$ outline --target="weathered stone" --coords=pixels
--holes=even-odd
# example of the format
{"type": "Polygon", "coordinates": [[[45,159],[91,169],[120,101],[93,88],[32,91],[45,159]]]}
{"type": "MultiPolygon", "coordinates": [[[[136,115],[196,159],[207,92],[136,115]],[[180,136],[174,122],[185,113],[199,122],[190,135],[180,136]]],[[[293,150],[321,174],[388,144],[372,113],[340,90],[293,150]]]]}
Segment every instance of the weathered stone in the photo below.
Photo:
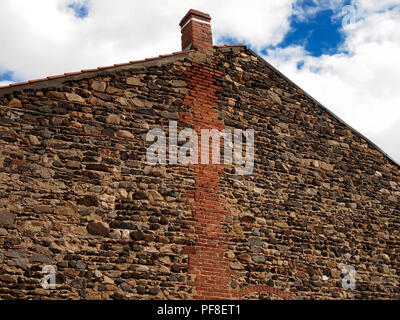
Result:
{"type": "Polygon", "coordinates": [[[95,235],[101,236],[108,237],[110,232],[108,225],[102,222],[90,222],[87,226],[87,230],[90,234],[95,235]]]}
{"type": "Polygon", "coordinates": [[[33,208],[33,211],[38,214],[47,214],[52,213],[52,207],[50,206],[42,205],[38,205],[33,208]]]}
{"type": "Polygon", "coordinates": [[[15,215],[9,212],[5,211],[0,212],[0,226],[4,226],[11,227],[14,225],[15,215]]]}
{"type": "Polygon", "coordinates": [[[159,293],[160,289],[160,288],[157,287],[153,287],[149,289],[149,293],[152,295],[156,295],[159,293]]]}
{"type": "Polygon", "coordinates": [[[47,130],[44,130],[40,132],[40,136],[45,139],[50,139],[52,136],[52,132],[46,129],[47,130]]]}
{"type": "Polygon", "coordinates": [[[52,263],[53,265],[53,260],[51,258],[46,255],[39,253],[33,253],[31,257],[30,258],[30,262],[37,262],[51,265],[52,263]]]}
{"type": "Polygon", "coordinates": [[[144,233],[142,231],[138,230],[136,231],[132,231],[130,234],[131,238],[137,241],[143,240],[144,238],[144,233]]]}
{"type": "Polygon", "coordinates": [[[320,162],[316,160],[312,160],[312,163],[313,167],[318,168],[320,167],[320,162]]]}
{"type": "Polygon", "coordinates": [[[94,276],[97,278],[102,278],[103,276],[102,272],[98,270],[95,270],[94,272],[94,276]]]}
{"type": "Polygon", "coordinates": [[[110,167],[107,165],[100,163],[88,163],[90,164],[86,164],[86,169],[89,170],[100,171],[104,172],[108,172],[110,171],[110,167]]]}
{"type": "Polygon", "coordinates": [[[80,162],[76,161],[67,161],[65,165],[67,168],[72,169],[80,169],[81,167],[81,166],[80,162]]]}
{"type": "Polygon", "coordinates": [[[277,104],[280,105],[282,104],[282,102],[279,96],[280,95],[278,95],[274,92],[273,91],[269,91],[269,95],[272,101],[277,104]]]}
{"type": "Polygon", "coordinates": [[[9,102],[8,106],[11,108],[17,108],[22,106],[22,104],[20,100],[15,98],[14,98],[9,102]]]}
{"type": "Polygon", "coordinates": [[[142,81],[141,83],[141,79],[136,77],[130,77],[126,79],[126,83],[129,85],[139,86],[143,86],[145,85],[142,81]]]}
{"type": "Polygon", "coordinates": [[[134,135],[129,131],[125,130],[118,130],[116,133],[117,136],[121,138],[134,139],[134,135]]]}
{"type": "Polygon", "coordinates": [[[87,195],[77,201],[78,205],[81,205],[89,207],[91,206],[95,206],[95,207],[99,205],[97,197],[93,195],[87,195]]]}
{"type": "Polygon", "coordinates": [[[94,136],[99,135],[101,131],[100,130],[100,129],[94,126],[88,125],[83,125],[83,130],[86,135],[90,135],[94,136]]]}
{"type": "Polygon", "coordinates": [[[4,253],[5,256],[11,258],[26,258],[26,251],[24,250],[12,250],[4,253]]]}
{"type": "Polygon", "coordinates": [[[144,294],[146,293],[146,289],[145,286],[138,285],[136,289],[138,294],[144,294]]]}
{"type": "Polygon", "coordinates": [[[164,111],[160,113],[160,116],[164,118],[166,118],[172,120],[179,120],[179,114],[177,113],[164,111]]]}
{"type": "Polygon", "coordinates": [[[180,80],[173,80],[169,81],[169,82],[172,86],[177,88],[180,87],[186,87],[187,85],[186,81],[180,80]]]}
{"type": "Polygon", "coordinates": [[[147,272],[149,271],[149,267],[143,265],[139,265],[141,266],[138,266],[137,271],[140,272],[147,272]]]}
{"type": "Polygon", "coordinates": [[[181,272],[180,271],[180,266],[177,264],[172,264],[171,267],[171,271],[177,273],[181,272]]]}
{"type": "Polygon", "coordinates": [[[164,198],[158,191],[154,190],[149,190],[148,192],[148,196],[150,200],[157,201],[163,201],[164,199],[164,198]]]}
{"type": "Polygon", "coordinates": [[[230,268],[234,270],[243,270],[244,268],[242,264],[238,262],[231,262],[230,264],[230,268]]]}
{"type": "Polygon", "coordinates": [[[263,256],[255,256],[251,257],[251,258],[253,262],[258,263],[260,264],[265,262],[265,257],[263,256]]]}
{"type": "Polygon", "coordinates": [[[114,280],[107,276],[104,276],[103,281],[104,284],[108,284],[112,285],[114,284],[114,280]]]}
{"type": "Polygon", "coordinates": [[[81,270],[86,269],[87,265],[85,262],[81,261],[77,261],[76,266],[76,268],[81,270]]]}
{"type": "Polygon", "coordinates": [[[168,274],[170,273],[170,269],[168,267],[164,266],[160,266],[159,271],[160,273],[164,274],[168,274]]]}
{"type": "Polygon", "coordinates": [[[143,200],[148,199],[148,197],[146,193],[147,192],[145,192],[141,190],[137,190],[137,192],[136,190],[132,196],[132,199],[137,200],[143,200]]]}
{"type": "Polygon", "coordinates": [[[65,98],[65,97],[64,93],[57,91],[47,91],[46,94],[47,97],[52,98],[58,99],[61,100],[65,98]]]}
{"type": "Polygon", "coordinates": [[[53,166],[54,166],[59,168],[64,167],[63,163],[57,160],[53,162],[53,166]]]}
{"type": "Polygon", "coordinates": [[[104,92],[106,89],[106,82],[102,81],[93,81],[91,84],[91,88],[96,91],[100,92],[104,92]]]}
{"type": "Polygon", "coordinates": [[[110,235],[111,238],[116,239],[120,239],[121,237],[121,231],[119,230],[113,230],[110,235]]]}
{"type": "Polygon", "coordinates": [[[74,207],[66,206],[62,206],[64,207],[57,207],[54,209],[54,213],[58,215],[72,216],[76,214],[76,209],[72,208],[74,207]]]}
{"type": "Polygon", "coordinates": [[[238,224],[234,224],[232,227],[232,233],[237,236],[239,237],[243,237],[244,235],[242,227],[238,224]]]}
{"type": "Polygon", "coordinates": [[[333,171],[334,169],[334,165],[323,162],[321,162],[321,168],[324,170],[329,171],[333,171]]]}
{"type": "Polygon", "coordinates": [[[234,280],[232,280],[230,284],[230,285],[232,289],[236,289],[238,287],[238,283],[234,280]]]}
{"type": "Polygon", "coordinates": [[[109,212],[107,216],[109,217],[107,218],[114,219],[118,216],[117,213],[113,212],[109,212]]]}
{"type": "Polygon", "coordinates": [[[258,237],[250,237],[248,240],[249,245],[252,246],[262,246],[262,242],[260,238],[258,237]]]}
{"type": "Polygon", "coordinates": [[[159,222],[159,223],[163,225],[167,225],[169,222],[168,218],[165,216],[161,216],[159,222]]]}
{"type": "Polygon", "coordinates": [[[130,99],[131,104],[136,107],[141,108],[145,106],[144,102],[141,100],[137,98],[132,98],[134,99],[130,99]]]}
{"type": "Polygon", "coordinates": [[[28,138],[31,145],[35,146],[40,145],[40,141],[39,140],[36,136],[30,135],[29,134],[28,138]]]}
{"type": "Polygon", "coordinates": [[[128,285],[123,283],[123,284],[120,285],[121,289],[126,292],[130,293],[134,292],[133,291],[132,287],[128,285]]]}
{"type": "Polygon", "coordinates": [[[0,274],[0,281],[11,283],[15,283],[17,279],[17,277],[15,276],[10,275],[6,274],[2,274],[1,276],[0,274]]]}
{"type": "Polygon", "coordinates": [[[111,114],[109,115],[108,115],[106,119],[106,123],[110,124],[119,125],[121,122],[120,116],[115,114],[111,114]]]}
{"type": "Polygon", "coordinates": [[[84,99],[80,96],[75,93],[65,93],[65,95],[68,101],[80,103],[84,103],[85,101],[85,99],[84,99]]]}

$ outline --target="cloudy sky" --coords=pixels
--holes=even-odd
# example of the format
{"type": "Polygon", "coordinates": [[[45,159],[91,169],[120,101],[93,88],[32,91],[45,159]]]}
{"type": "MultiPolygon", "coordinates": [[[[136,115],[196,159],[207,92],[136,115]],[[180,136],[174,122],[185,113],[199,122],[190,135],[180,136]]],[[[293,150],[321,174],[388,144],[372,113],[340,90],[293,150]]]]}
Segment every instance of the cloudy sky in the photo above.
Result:
{"type": "Polygon", "coordinates": [[[400,0],[223,0],[149,0],[143,1],[116,0],[0,0],[0,85],[44,77],[51,75],[156,56],[180,50],[180,31],[178,24],[180,20],[191,7],[211,14],[215,44],[236,44],[243,43],[258,53],[306,91],[345,121],[369,138],[400,164],[400,0]]]}

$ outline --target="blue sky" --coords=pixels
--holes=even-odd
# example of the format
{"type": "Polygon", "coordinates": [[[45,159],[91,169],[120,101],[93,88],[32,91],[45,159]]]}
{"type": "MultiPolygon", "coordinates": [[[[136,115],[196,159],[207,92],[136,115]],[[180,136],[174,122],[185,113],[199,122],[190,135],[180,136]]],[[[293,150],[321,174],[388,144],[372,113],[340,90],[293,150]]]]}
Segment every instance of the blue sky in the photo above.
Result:
{"type": "Polygon", "coordinates": [[[0,81],[13,81],[14,77],[13,76],[13,72],[11,71],[7,71],[0,73],[0,81]]]}
{"type": "Polygon", "coordinates": [[[0,85],[113,64],[180,51],[180,31],[178,23],[190,8],[206,12],[212,16],[214,44],[246,44],[329,109],[377,144],[400,162],[400,94],[398,84],[400,80],[400,0],[250,0],[246,1],[238,0],[153,0],[139,1],[117,0],[1,0],[0,5],[0,28],[8,31],[0,33],[0,85]]]}
{"type": "Polygon", "coordinates": [[[313,56],[318,57],[324,54],[334,54],[338,52],[340,45],[344,40],[344,36],[341,30],[342,25],[340,20],[336,18],[336,14],[330,9],[320,11],[311,19],[304,21],[299,20],[296,15],[293,15],[290,20],[290,30],[286,35],[283,41],[279,45],[279,47],[284,48],[293,45],[303,45],[306,50],[313,56]]]}
{"type": "MultiPolygon", "coordinates": [[[[290,28],[283,38],[278,44],[271,46],[268,45],[261,49],[253,48],[263,54],[268,55],[268,51],[278,48],[285,48],[296,45],[303,46],[310,56],[319,57],[324,54],[327,55],[333,55],[339,52],[348,53],[342,48],[345,38],[342,26],[343,16],[342,12],[337,12],[338,8],[330,7],[320,7],[318,1],[302,0],[298,0],[291,5],[295,9],[289,18],[290,28]],[[305,18],[302,13],[312,10],[313,14],[305,18]]],[[[235,44],[240,42],[238,39],[227,36],[222,36],[218,41],[225,44],[235,44]]],[[[339,9],[351,5],[351,0],[343,0],[339,9]]],[[[251,42],[245,42],[250,47],[254,47],[251,42]]],[[[297,65],[302,66],[303,62],[297,65]]]]}
{"type": "MultiPolygon", "coordinates": [[[[289,17],[290,25],[290,29],[283,38],[281,42],[274,46],[265,46],[262,50],[258,50],[249,42],[244,43],[248,46],[268,56],[268,50],[279,48],[286,48],[295,45],[299,45],[303,46],[311,56],[319,57],[323,54],[333,55],[344,50],[339,49],[344,40],[344,35],[342,31],[342,21],[338,15],[338,13],[331,9],[323,9],[317,11],[313,16],[304,20],[295,12],[289,17]]],[[[239,40],[228,36],[224,36],[218,39],[218,43],[231,44],[243,43],[239,40]]],[[[307,1],[301,0],[294,5],[298,8],[317,7],[315,4],[311,4],[307,1]]]]}
{"type": "Polygon", "coordinates": [[[67,7],[73,10],[74,12],[75,17],[78,18],[83,19],[87,17],[89,13],[90,8],[89,7],[89,2],[87,1],[83,1],[85,2],[73,2],[67,5],[67,7]]]}

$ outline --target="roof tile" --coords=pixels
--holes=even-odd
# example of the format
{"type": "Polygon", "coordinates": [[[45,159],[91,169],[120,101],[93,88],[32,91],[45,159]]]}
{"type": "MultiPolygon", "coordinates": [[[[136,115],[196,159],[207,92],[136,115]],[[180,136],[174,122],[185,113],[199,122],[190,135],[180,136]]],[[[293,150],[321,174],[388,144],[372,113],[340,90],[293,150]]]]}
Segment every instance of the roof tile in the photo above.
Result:
{"type": "MultiPolygon", "coordinates": [[[[28,83],[34,83],[47,80],[49,79],[45,78],[41,78],[39,79],[29,80],[28,83]]],[[[18,84],[14,84],[16,85],[20,85],[20,83],[16,83],[18,84]]]]}

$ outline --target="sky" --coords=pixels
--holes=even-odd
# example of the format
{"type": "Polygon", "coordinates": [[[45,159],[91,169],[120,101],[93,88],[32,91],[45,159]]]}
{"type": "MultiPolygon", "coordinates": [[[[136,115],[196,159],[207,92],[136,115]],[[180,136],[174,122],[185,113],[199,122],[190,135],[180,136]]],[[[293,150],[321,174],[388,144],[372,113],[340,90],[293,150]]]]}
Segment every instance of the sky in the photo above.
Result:
{"type": "Polygon", "coordinates": [[[116,0],[1,0],[0,5],[0,85],[113,64],[180,51],[180,35],[179,22],[190,8],[209,13],[212,17],[212,29],[215,44],[245,44],[260,55],[322,104],[377,145],[400,164],[400,0],[223,0],[148,0],[144,1],[116,0]]]}

